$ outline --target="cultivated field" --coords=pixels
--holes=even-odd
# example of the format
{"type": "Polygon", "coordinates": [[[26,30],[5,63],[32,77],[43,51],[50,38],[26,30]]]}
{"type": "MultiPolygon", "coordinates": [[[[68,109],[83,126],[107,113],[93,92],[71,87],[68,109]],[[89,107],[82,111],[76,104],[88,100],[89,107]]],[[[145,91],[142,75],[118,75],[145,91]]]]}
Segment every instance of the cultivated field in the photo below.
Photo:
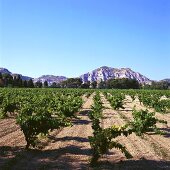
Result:
{"type": "Polygon", "coordinates": [[[60,90],[50,89],[43,89],[39,90],[35,89],[0,89],[0,106],[1,110],[0,129],[0,169],[58,169],[94,169],[137,170],[163,169],[170,170],[170,91],[156,91],[114,90],[102,90],[99,92],[96,90],[82,90],[64,89],[60,90]],[[159,132],[165,132],[156,134],[154,128],[139,135],[136,134],[135,128],[128,136],[120,135],[111,140],[121,143],[126,148],[133,158],[127,159],[121,150],[114,148],[109,150],[104,154],[102,154],[93,167],[89,164],[94,155],[89,140],[89,136],[94,136],[102,133],[102,130],[113,126],[123,126],[131,123],[134,119],[132,112],[134,108],[138,111],[141,109],[145,110],[147,108],[149,112],[155,112],[155,117],[168,122],[166,123],[156,122],[159,132]],[[99,120],[101,131],[97,131],[94,135],[94,116],[93,119],[88,114],[93,113],[99,114],[95,110],[95,97],[98,93],[103,107],[98,110],[102,112],[102,116],[98,116],[95,120],[99,120]],[[31,135],[30,145],[28,145],[29,139],[25,140],[29,128],[33,131],[38,131],[38,138],[35,139],[35,148],[32,140],[36,135],[31,135]],[[47,130],[51,129],[48,135],[43,135],[43,129],[47,122],[51,123],[47,130]],[[114,103],[114,99],[118,99],[119,106],[114,103]],[[36,130],[30,128],[39,126],[36,130]],[[111,98],[116,95],[118,98],[111,98]],[[123,108],[119,107],[122,103],[123,108]],[[38,121],[43,124],[37,124],[38,121]],[[28,148],[25,150],[26,144],[28,148]],[[121,99],[119,95],[123,96],[121,99]],[[46,113],[48,113],[46,118],[46,113]]]}

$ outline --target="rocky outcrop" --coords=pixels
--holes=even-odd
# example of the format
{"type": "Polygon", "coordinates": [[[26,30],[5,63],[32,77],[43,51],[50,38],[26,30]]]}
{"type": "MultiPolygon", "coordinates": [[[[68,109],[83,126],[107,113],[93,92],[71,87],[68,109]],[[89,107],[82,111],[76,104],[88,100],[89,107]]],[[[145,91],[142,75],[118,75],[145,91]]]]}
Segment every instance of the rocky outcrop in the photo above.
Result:
{"type": "Polygon", "coordinates": [[[98,68],[92,71],[82,75],[80,77],[83,81],[84,82],[91,81],[89,82],[98,81],[106,81],[106,80],[114,78],[115,79],[121,78],[136,79],[139,83],[144,84],[149,84],[152,82],[148,78],[139,73],[134,71],[129,68],[123,68],[117,69],[119,68],[113,68],[105,66],[98,68]]]}

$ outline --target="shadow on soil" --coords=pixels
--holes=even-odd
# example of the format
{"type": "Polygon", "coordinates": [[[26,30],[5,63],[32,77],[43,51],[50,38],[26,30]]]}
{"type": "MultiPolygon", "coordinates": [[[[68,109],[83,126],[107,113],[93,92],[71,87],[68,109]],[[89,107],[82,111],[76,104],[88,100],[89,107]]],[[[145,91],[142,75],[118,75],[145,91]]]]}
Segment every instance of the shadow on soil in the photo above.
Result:
{"type": "Polygon", "coordinates": [[[46,170],[50,169],[55,170],[53,169],[60,170],[77,170],[75,169],[84,170],[119,170],[169,170],[170,168],[170,161],[158,161],[142,159],[138,160],[132,160],[134,159],[120,161],[118,162],[109,162],[106,160],[102,158],[97,165],[93,168],[89,166],[89,161],[86,159],[82,159],[80,156],[82,155],[91,156],[91,150],[89,149],[84,149],[80,147],[73,145],[71,145],[66,147],[58,149],[41,151],[42,150],[27,150],[27,151],[22,148],[18,147],[13,147],[1,146],[0,149],[0,169],[3,170],[9,169],[12,170],[46,170]],[[9,155],[14,155],[10,159],[9,155]],[[74,155],[71,157],[68,155],[70,154],[74,155]]]}
{"type": "Polygon", "coordinates": [[[170,128],[159,128],[159,130],[163,131],[167,134],[163,135],[165,136],[163,137],[170,138],[170,128]]]}
{"type": "Polygon", "coordinates": [[[86,108],[79,112],[79,113],[82,117],[83,115],[88,116],[88,113],[92,110],[90,109],[86,109],[86,108]]]}
{"type": "Polygon", "coordinates": [[[86,125],[90,123],[92,121],[86,120],[80,119],[82,120],[76,120],[73,121],[72,120],[73,124],[78,125],[84,125],[85,124],[86,125]]]}
{"type": "Polygon", "coordinates": [[[133,111],[133,109],[129,109],[125,108],[126,109],[120,109],[120,111],[129,112],[133,111]]]}
{"type": "Polygon", "coordinates": [[[113,170],[169,170],[170,168],[170,161],[160,161],[148,160],[142,159],[140,160],[126,160],[115,163],[111,163],[106,161],[104,163],[104,161],[99,163],[98,167],[96,167],[96,169],[113,170]]]}
{"type": "Polygon", "coordinates": [[[53,136],[49,136],[47,137],[53,141],[51,142],[64,141],[71,141],[72,140],[80,142],[88,142],[90,141],[86,138],[78,137],[67,136],[62,138],[55,137],[53,136]]]}
{"type": "Polygon", "coordinates": [[[87,120],[88,113],[92,110],[86,109],[84,110],[79,112],[79,116],[81,116],[81,119],[74,119],[72,122],[73,124],[78,125],[86,125],[92,122],[89,120],[87,120]],[[86,117],[86,119],[83,118],[86,117]]]}
{"type": "Polygon", "coordinates": [[[87,169],[88,165],[88,161],[82,159],[82,156],[90,156],[91,154],[91,150],[89,149],[85,149],[75,145],[71,145],[69,146],[57,149],[49,150],[35,150],[37,149],[24,150],[23,148],[17,147],[13,147],[1,146],[0,149],[0,169],[3,170],[9,170],[7,169],[14,170],[19,170],[21,169],[26,170],[32,170],[51,169],[68,169],[68,170],[81,168],[82,169],[87,169]]]}

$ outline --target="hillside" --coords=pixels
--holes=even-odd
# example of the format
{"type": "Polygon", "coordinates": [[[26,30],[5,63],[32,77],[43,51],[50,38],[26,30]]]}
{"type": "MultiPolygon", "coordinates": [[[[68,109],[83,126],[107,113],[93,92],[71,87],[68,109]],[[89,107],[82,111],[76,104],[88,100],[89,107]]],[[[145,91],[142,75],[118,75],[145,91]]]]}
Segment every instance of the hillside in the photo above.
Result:
{"type": "Polygon", "coordinates": [[[23,76],[22,74],[14,73],[10,72],[8,69],[4,68],[0,68],[0,73],[3,74],[9,74],[14,77],[14,76],[18,76],[19,75],[20,76],[22,80],[26,80],[27,81],[33,78],[28,76],[23,76]]]}
{"type": "Polygon", "coordinates": [[[43,83],[46,81],[47,81],[50,86],[53,82],[59,83],[67,79],[66,77],[62,76],[47,75],[44,75],[38,78],[33,79],[34,83],[35,82],[39,81],[43,83]]]}
{"type": "Polygon", "coordinates": [[[92,71],[87,73],[80,76],[84,82],[90,81],[90,82],[94,81],[98,81],[102,80],[105,81],[109,79],[114,78],[116,79],[121,78],[136,79],[139,83],[144,84],[144,83],[149,84],[151,83],[151,80],[150,80],[146,77],[139,73],[134,71],[129,68],[123,68],[117,69],[119,68],[113,68],[105,66],[98,68],[92,71]]]}
{"type": "Polygon", "coordinates": [[[162,81],[164,81],[170,83],[170,78],[165,79],[161,80],[162,81]]]}
{"type": "MultiPolygon", "coordinates": [[[[97,81],[101,81],[101,80],[105,81],[112,78],[117,79],[121,78],[136,79],[139,83],[144,84],[150,84],[151,82],[151,80],[145,76],[139,73],[134,71],[129,68],[115,68],[104,66],[94,70],[81,75],[80,77],[84,83],[85,82],[90,81],[90,82],[97,81]]],[[[43,75],[37,78],[27,77],[29,76],[24,76],[21,74],[17,74],[11,73],[8,69],[4,68],[0,68],[0,73],[4,74],[4,73],[12,75],[12,76],[16,75],[20,75],[23,80],[26,80],[33,79],[34,82],[40,81],[41,82],[47,81],[50,85],[54,82],[59,83],[65,80],[67,80],[67,77],[63,76],[47,75],[43,75]]]]}

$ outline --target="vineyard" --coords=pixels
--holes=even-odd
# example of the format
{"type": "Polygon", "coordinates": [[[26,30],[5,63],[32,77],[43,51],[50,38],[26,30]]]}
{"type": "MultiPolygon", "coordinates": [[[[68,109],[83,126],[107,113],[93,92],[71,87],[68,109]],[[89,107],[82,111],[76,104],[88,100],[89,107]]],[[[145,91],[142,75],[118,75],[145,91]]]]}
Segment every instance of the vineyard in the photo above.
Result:
{"type": "Polygon", "coordinates": [[[122,170],[126,169],[130,170],[143,169],[155,169],[170,170],[170,90],[99,90],[87,89],[52,89],[48,88],[40,89],[22,89],[0,88],[0,169],[97,169],[118,169],[122,170]]]}

